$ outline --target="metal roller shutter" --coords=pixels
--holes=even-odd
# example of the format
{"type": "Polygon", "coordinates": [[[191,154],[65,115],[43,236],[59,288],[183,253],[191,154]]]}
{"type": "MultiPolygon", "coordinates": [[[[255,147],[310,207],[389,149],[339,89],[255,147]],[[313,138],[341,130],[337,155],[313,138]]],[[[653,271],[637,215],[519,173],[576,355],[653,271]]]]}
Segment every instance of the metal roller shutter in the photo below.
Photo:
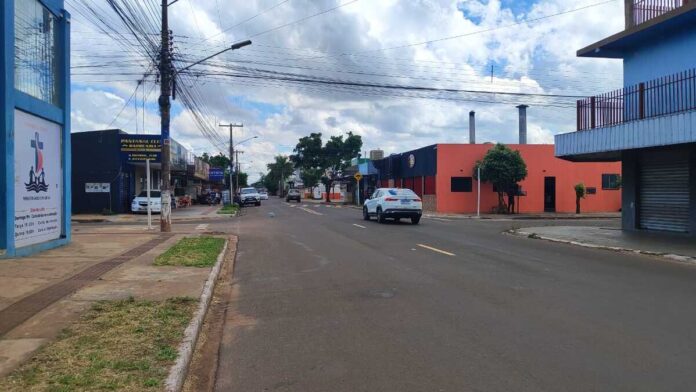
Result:
{"type": "Polygon", "coordinates": [[[687,232],[689,223],[688,219],[689,213],[689,161],[687,157],[681,157],[647,154],[642,159],[640,171],[639,225],[643,229],[678,232],[687,232]]]}

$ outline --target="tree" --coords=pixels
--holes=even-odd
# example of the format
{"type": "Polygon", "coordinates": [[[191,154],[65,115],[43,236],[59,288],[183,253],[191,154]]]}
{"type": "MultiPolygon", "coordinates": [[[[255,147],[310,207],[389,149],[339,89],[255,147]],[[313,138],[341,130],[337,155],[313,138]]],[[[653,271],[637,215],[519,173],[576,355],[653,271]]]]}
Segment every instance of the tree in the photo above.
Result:
{"type": "Polygon", "coordinates": [[[232,176],[233,183],[234,185],[234,189],[239,189],[243,187],[247,187],[248,185],[248,174],[240,171],[238,175],[236,174],[232,176]],[[237,184],[237,176],[239,179],[239,184],[237,184]]]}
{"type": "Polygon", "coordinates": [[[574,186],[574,187],[576,198],[576,214],[580,214],[581,210],[580,205],[581,199],[585,198],[587,193],[585,185],[583,183],[579,183],[574,186]]]}
{"type": "Polygon", "coordinates": [[[280,196],[282,196],[282,184],[287,177],[293,172],[294,166],[287,156],[279,155],[274,158],[274,163],[267,164],[268,172],[263,178],[264,185],[270,193],[275,194],[281,191],[280,196]]]}
{"type": "Polygon", "coordinates": [[[482,160],[476,162],[473,170],[474,178],[478,178],[477,174],[477,170],[480,166],[481,182],[491,182],[498,195],[498,212],[507,212],[507,205],[504,198],[505,194],[517,189],[517,183],[525,179],[527,175],[527,167],[519,152],[512,150],[504,144],[498,143],[488,151],[482,160]]]}
{"type": "Polygon", "coordinates": [[[322,178],[324,165],[324,160],[322,142],[322,133],[311,133],[311,135],[300,138],[294,150],[295,154],[291,155],[290,158],[296,168],[300,169],[300,177],[305,185],[312,188],[318,184],[322,178]]]}
{"type": "Polygon", "coordinates": [[[345,135],[333,136],[322,147],[322,133],[313,133],[299,140],[294,150],[295,154],[291,158],[296,168],[300,168],[304,184],[316,184],[319,180],[326,186],[326,201],[330,202],[330,193],[335,181],[350,164],[351,159],[358,155],[362,147],[362,137],[349,132],[345,135]]]}

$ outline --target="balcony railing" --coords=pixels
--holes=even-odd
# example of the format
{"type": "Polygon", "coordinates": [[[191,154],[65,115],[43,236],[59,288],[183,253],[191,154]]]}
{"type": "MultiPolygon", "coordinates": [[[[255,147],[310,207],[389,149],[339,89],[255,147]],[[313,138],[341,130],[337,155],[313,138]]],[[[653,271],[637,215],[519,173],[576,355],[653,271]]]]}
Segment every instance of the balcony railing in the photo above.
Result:
{"type": "Polygon", "coordinates": [[[632,21],[633,26],[643,23],[687,4],[690,0],[633,0],[632,21]]]}
{"type": "Polygon", "coordinates": [[[696,68],[610,92],[577,101],[577,131],[612,126],[634,121],[692,110],[696,110],[696,68]]]}

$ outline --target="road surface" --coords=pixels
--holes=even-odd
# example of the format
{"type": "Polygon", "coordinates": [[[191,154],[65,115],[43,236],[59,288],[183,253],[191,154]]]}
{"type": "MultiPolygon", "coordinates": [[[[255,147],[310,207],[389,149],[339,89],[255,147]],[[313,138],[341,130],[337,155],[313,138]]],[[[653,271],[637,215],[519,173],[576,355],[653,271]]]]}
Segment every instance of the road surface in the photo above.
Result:
{"type": "Polygon", "coordinates": [[[223,227],[239,236],[238,253],[219,355],[216,389],[222,391],[683,391],[696,389],[696,268],[643,256],[588,249],[501,234],[505,230],[525,222],[425,219],[417,227],[406,223],[382,225],[363,221],[359,210],[307,204],[288,204],[273,198],[260,207],[244,209],[244,215],[223,227]]]}

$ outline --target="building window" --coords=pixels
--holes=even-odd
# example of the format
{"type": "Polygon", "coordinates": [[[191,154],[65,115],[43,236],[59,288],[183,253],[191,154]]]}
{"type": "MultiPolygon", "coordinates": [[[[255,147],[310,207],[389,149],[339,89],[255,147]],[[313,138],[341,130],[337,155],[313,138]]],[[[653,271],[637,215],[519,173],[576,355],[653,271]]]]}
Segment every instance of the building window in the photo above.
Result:
{"type": "Polygon", "coordinates": [[[14,28],[15,32],[14,53],[15,51],[14,66],[15,76],[14,85],[17,90],[54,105],[58,105],[58,30],[55,16],[37,0],[14,0],[15,10],[14,28]]]}
{"type": "Polygon", "coordinates": [[[597,191],[596,187],[587,187],[586,189],[586,193],[589,195],[593,195],[597,193],[597,191]]]}
{"type": "Polygon", "coordinates": [[[451,192],[472,192],[472,177],[451,177],[451,192]]]}
{"type": "Polygon", "coordinates": [[[607,190],[616,190],[620,189],[620,175],[618,174],[602,174],[602,189],[607,190]]]}

